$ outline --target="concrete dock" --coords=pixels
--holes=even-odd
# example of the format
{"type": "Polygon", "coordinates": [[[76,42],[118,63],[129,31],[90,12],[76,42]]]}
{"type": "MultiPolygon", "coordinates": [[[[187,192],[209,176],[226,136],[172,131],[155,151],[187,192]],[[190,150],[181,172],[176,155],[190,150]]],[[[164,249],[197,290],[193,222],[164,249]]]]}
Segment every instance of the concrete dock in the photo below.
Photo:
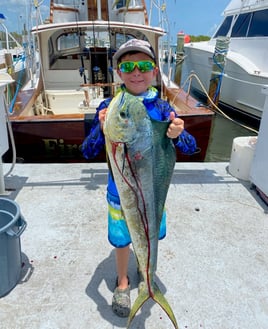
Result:
{"type": "MultiPolygon", "coordinates": [[[[107,164],[71,164],[17,164],[10,175],[5,178],[5,196],[17,202],[28,225],[21,237],[22,265],[21,279],[11,292],[0,299],[0,329],[101,329],[126,328],[127,319],[117,317],[111,310],[111,301],[116,278],[114,252],[107,239],[107,223],[106,194],[107,164]]],[[[159,243],[158,266],[156,281],[172,307],[180,329],[268,329],[268,222],[267,207],[248,182],[239,180],[228,173],[228,163],[177,163],[167,198],[168,233],[166,238],[159,243]]],[[[172,329],[173,325],[159,306],[149,300],[138,313],[132,323],[132,329],[172,329]]],[[[136,299],[138,283],[135,260],[132,252],[129,269],[132,302],[136,299]]],[[[10,164],[4,164],[4,172],[8,171],[10,164]]]]}

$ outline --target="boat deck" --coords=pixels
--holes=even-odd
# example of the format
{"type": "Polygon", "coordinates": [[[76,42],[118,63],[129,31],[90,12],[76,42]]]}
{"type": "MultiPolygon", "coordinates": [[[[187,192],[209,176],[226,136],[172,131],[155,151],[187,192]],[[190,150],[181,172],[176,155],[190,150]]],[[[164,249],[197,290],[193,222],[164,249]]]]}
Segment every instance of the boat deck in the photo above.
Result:
{"type": "MultiPolygon", "coordinates": [[[[107,168],[105,163],[71,164],[17,164],[11,175],[5,179],[6,195],[18,203],[28,225],[21,238],[23,264],[21,280],[11,292],[0,300],[0,328],[19,329],[93,329],[126,328],[126,319],[117,317],[111,310],[111,300],[115,282],[115,257],[113,249],[107,241],[105,193],[106,193],[107,168]]],[[[238,180],[227,173],[228,163],[177,163],[167,199],[168,235],[159,245],[158,267],[156,281],[172,307],[180,328],[202,329],[267,329],[268,317],[268,227],[267,206],[250,187],[250,183],[238,180]]],[[[148,300],[134,319],[131,328],[169,329],[173,327],[167,316],[157,304],[148,300]]],[[[137,294],[138,281],[133,252],[130,261],[131,296],[133,302],[137,294]]],[[[10,164],[4,164],[4,172],[10,168],[10,164]]]]}

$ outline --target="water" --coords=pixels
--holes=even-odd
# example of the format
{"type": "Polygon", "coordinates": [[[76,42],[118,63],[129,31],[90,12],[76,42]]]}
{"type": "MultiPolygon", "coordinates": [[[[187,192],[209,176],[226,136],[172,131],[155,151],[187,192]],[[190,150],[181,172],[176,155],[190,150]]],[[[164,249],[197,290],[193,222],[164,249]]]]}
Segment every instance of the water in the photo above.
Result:
{"type": "MultiPolygon", "coordinates": [[[[209,144],[205,160],[207,162],[229,162],[232,150],[233,139],[237,137],[248,136],[256,136],[257,134],[247,129],[242,127],[238,124],[226,118],[219,114],[216,114],[213,123],[211,131],[211,135],[209,144]]],[[[182,84],[184,80],[185,81],[188,75],[183,67],[182,74],[182,84]]],[[[174,75],[175,69],[175,64],[172,64],[171,67],[174,75]]],[[[167,70],[167,66],[162,68],[164,71],[167,70]]]]}
{"type": "Polygon", "coordinates": [[[218,114],[216,114],[212,127],[210,140],[206,156],[205,161],[210,162],[229,162],[232,150],[233,139],[237,137],[246,136],[256,136],[256,134],[251,131],[240,126],[236,123],[234,123],[218,114]]]}

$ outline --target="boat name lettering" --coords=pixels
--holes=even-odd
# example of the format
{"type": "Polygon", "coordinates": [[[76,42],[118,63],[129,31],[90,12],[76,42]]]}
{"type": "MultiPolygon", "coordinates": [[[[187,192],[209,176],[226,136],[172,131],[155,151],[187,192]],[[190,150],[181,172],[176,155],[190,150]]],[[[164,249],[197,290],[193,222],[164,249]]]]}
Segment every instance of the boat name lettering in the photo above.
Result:
{"type": "Polygon", "coordinates": [[[55,154],[56,153],[63,157],[71,157],[75,155],[79,155],[82,157],[81,151],[82,144],[66,144],[64,140],[65,139],[59,138],[61,139],[53,139],[55,138],[49,139],[42,139],[43,143],[44,142],[45,151],[47,156],[54,156],[55,154]]]}

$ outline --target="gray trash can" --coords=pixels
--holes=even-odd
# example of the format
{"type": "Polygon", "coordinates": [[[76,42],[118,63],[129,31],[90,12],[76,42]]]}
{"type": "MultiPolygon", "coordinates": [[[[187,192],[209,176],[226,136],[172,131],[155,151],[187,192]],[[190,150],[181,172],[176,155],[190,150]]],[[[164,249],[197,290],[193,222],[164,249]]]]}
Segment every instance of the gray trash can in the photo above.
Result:
{"type": "Polygon", "coordinates": [[[16,285],[20,279],[22,263],[20,237],[25,229],[27,224],[20,212],[20,208],[16,202],[9,199],[0,197],[0,297],[2,297],[10,292],[16,285]]]}

